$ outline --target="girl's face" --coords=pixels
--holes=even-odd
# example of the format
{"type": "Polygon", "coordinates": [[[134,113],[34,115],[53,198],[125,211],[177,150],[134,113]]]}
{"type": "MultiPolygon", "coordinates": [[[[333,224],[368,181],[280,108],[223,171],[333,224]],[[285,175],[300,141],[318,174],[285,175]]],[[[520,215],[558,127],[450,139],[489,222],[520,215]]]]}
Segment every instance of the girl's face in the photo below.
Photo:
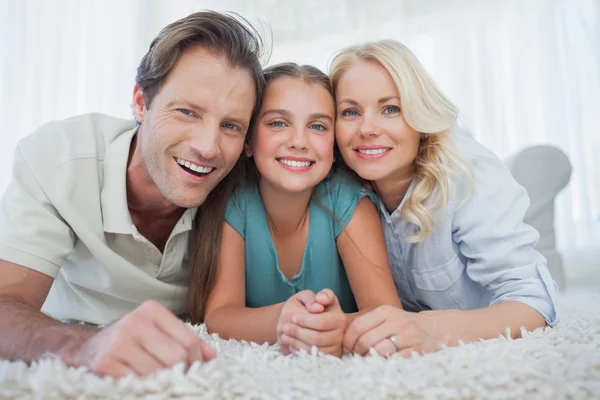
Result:
{"type": "Polygon", "coordinates": [[[327,176],[333,162],[335,108],[333,99],[328,91],[319,85],[306,83],[296,78],[283,77],[275,80],[268,87],[246,154],[254,157],[255,164],[261,176],[261,184],[268,184],[280,190],[297,193],[310,191],[327,176]]]}
{"type": "Polygon", "coordinates": [[[409,178],[414,172],[414,161],[419,150],[420,134],[407,124],[402,115],[398,90],[387,70],[377,63],[358,60],[340,76],[336,91],[337,109],[336,140],[344,161],[362,178],[373,181],[409,178]]]}

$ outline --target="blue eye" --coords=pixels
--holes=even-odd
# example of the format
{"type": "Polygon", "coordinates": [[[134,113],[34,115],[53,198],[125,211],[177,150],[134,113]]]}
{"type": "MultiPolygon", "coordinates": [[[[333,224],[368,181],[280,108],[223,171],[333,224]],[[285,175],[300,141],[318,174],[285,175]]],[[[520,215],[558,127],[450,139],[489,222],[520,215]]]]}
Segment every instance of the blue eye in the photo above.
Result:
{"type": "Polygon", "coordinates": [[[175,110],[179,111],[178,112],[187,116],[195,116],[195,113],[192,111],[187,109],[181,108],[179,108],[175,110]]]}
{"type": "Polygon", "coordinates": [[[282,128],[286,126],[286,124],[282,121],[274,121],[267,124],[270,126],[272,126],[278,128],[282,128]]]}
{"type": "Polygon", "coordinates": [[[240,130],[235,124],[229,123],[223,123],[222,126],[223,127],[227,129],[236,130],[240,130]]]}
{"type": "Polygon", "coordinates": [[[318,123],[310,125],[310,129],[312,129],[320,131],[326,131],[327,129],[323,124],[318,123]]]}
{"type": "Polygon", "coordinates": [[[341,112],[341,115],[345,117],[349,117],[358,116],[358,112],[356,110],[352,109],[346,109],[341,112]]]}
{"type": "Polygon", "coordinates": [[[396,106],[389,106],[384,109],[384,114],[391,114],[400,112],[400,108],[396,106]]]}

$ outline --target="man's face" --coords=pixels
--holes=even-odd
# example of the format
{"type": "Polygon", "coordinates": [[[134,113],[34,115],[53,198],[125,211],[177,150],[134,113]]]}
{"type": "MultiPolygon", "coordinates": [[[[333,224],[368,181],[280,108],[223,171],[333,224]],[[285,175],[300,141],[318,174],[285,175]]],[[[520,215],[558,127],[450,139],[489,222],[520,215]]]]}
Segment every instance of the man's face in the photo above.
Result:
{"type": "Polygon", "coordinates": [[[192,208],[201,205],[208,195],[233,167],[241,154],[255,103],[255,87],[253,79],[247,70],[231,67],[223,57],[215,55],[203,48],[197,47],[185,51],[169,74],[148,108],[144,100],[142,91],[137,85],[134,94],[134,114],[140,124],[137,142],[147,173],[164,198],[179,207],[192,208]]]}

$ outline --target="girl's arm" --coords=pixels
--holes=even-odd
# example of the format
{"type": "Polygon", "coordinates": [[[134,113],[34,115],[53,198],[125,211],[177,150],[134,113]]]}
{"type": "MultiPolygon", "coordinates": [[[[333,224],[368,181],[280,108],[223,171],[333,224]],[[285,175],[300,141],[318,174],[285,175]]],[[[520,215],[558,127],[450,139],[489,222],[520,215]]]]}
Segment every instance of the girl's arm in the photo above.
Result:
{"type": "Polygon", "coordinates": [[[245,306],[245,252],[244,238],[226,221],[223,226],[218,268],[214,286],[209,297],[206,309],[205,323],[210,333],[218,333],[221,338],[250,341],[260,344],[266,342],[273,344],[278,341],[278,324],[283,325],[295,315],[308,314],[310,309],[314,312],[322,312],[323,308],[314,301],[314,293],[307,291],[299,292],[285,302],[258,308],[250,308],[245,306]]]}
{"type": "Polygon", "coordinates": [[[267,342],[272,343],[277,341],[276,326],[283,303],[275,304],[271,306],[259,308],[245,308],[245,250],[244,239],[229,223],[225,222],[223,227],[219,257],[219,264],[214,286],[208,299],[205,319],[205,323],[209,332],[218,333],[221,338],[228,339],[244,340],[259,343],[267,342]]]}
{"type": "Polygon", "coordinates": [[[285,324],[286,333],[282,339],[283,344],[310,352],[313,345],[321,351],[338,356],[342,355],[342,346],[346,327],[353,326],[352,322],[360,316],[383,305],[388,305],[394,309],[402,311],[401,303],[396,290],[387,255],[382,227],[375,206],[368,198],[362,198],[357,205],[349,222],[338,236],[337,241],[338,251],[342,259],[359,311],[356,313],[344,314],[335,295],[328,288],[317,295],[316,300],[325,307],[325,312],[315,315],[299,315],[292,322],[285,324]]]}
{"type": "Polygon", "coordinates": [[[389,263],[383,231],[378,213],[372,201],[365,196],[358,203],[350,221],[338,237],[337,245],[360,313],[348,314],[348,324],[358,315],[382,305],[391,305],[402,308],[394,282],[389,263]]]}

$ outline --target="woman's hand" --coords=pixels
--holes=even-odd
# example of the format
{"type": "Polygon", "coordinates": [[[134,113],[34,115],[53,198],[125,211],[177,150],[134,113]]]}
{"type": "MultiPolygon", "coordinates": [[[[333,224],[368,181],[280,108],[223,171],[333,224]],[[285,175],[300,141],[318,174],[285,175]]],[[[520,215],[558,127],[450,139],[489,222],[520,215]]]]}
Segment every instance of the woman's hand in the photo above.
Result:
{"type": "Polygon", "coordinates": [[[420,354],[437,351],[444,345],[449,345],[450,336],[440,333],[436,319],[423,313],[414,313],[405,311],[397,307],[385,305],[379,307],[374,310],[355,319],[348,327],[343,340],[344,351],[364,355],[368,354],[370,348],[374,348],[380,356],[387,356],[397,353],[404,357],[410,357],[414,351],[420,354]]]}
{"type": "Polygon", "coordinates": [[[347,322],[345,313],[341,309],[338,299],[330,289],[324,289],[315,296],[315,303],[310,313],[299,313],[293,316],[291,320],[283,325],[280,343],[287,346],[292,350],[299,350],[303,349],[310,352],[312,346],[316,346],[320,352],[340,357],[342,354],[342,345],[347,322]],[[323,307],[323,311],[312,311],[318,309],[317,305],[323,307]]]}

